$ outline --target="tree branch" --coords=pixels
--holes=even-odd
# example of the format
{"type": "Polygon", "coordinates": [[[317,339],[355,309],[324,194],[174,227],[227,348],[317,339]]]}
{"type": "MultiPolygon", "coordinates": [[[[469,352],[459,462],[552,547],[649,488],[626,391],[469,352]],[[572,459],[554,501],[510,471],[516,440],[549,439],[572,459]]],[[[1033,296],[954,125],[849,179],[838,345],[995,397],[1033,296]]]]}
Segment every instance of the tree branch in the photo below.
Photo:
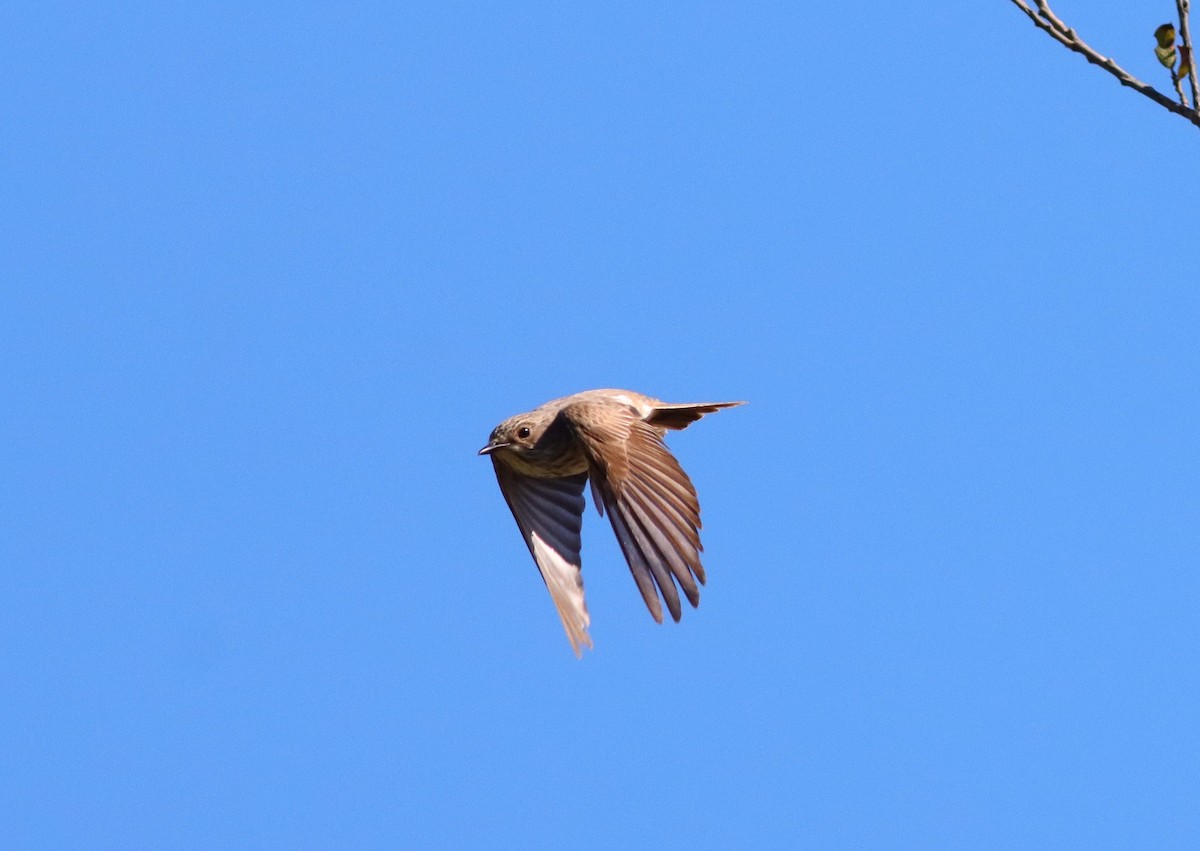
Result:
{"type": "MultiPolygon", "coordinates": [[[[1035,0],[1037,12],[1024,0],[1011,0],[1040,29],[1069,49],[1084,56],[1089,63],[1096,65],[1114,76],[1121,84],[1137,91],[1169,111],[1186,119],[1200,128],[1200,112],[1176,102],[1153,87],[1134,77],[1111,59],[1101,55],[1084,41],[1051,10],[1046,0],[1035,0]]],[[[1189,0],[1176,0],[1186,5],[1189,0]]],[[[1194,68],[1192,74],[1194,80],[1194,68]]]]}
{"type": "Polygon", "coordinates": [[[1196,58],[1192,50],[1192,44],[1190,36],[1189,19],[1190,0],[1176,0],[1178,15],[1180,24],[1179,29],[1180,39],[1189,61],[1189,69],[1188,74],[1192,95],[1192,104],[1196,109],[1200,109],[1200,84],[1198,80],[1196,66],[1196,58]]]}
{"type": "Polygon", "coordinates": [[[1185,107],[1189,107],[1189,103],[1182,87],[1182,77],[1177,77],[1173,76],[1173,83],[1179,99],[1179,103],[1185,107]]]}

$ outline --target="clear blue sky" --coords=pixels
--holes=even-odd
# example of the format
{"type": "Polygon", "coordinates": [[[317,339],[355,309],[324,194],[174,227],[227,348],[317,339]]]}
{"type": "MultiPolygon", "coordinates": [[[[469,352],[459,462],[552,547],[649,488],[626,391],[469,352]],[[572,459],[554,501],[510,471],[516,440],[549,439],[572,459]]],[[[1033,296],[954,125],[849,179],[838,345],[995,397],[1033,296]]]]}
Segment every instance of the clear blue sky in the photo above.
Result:
{"type": "MultiPolygon", "coordinates": [[[[29,4],[3,13],[0,271],[0,844],[7,848],[731,848],[1200,847],[1200,306],[1194,188],[1200,133],[1055,45],[1007,4],[668,4],[664,3],[376,4],[29,4]],[[671,400],[749,399],[669,441],[701,492],[709,585],[680,624],[656,625],[645,611],[606,522],[587,509],[583,555],[596,650],[577,662],[479,448],[497,421],[566,392],[623,386],[671,400]]],[[[1162,86],[1151,33],[1174,9],[1060,2],[1057,10],[1100,48],[1162,86]]]]}

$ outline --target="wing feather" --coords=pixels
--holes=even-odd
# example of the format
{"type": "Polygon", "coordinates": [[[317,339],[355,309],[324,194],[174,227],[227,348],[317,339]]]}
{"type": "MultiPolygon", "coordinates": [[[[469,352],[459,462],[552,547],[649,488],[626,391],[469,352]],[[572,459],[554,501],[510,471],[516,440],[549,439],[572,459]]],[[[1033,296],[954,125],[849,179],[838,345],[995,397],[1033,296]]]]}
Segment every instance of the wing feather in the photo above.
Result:
{"type": "Polygon", "coordinates": [[[636,584],[651,615],[658,623],[662,623],[662,609],[656,585],[659,581],[657,576],[653,575],[652,566],[644,555],[638,540],[634,535],[624,514],[617,510],[615,500],[606,495],[601,498],[610,504],[609,519],[636,584]]]}
{"type": "Polygon", "coordinates": [[[576,657],[582,657],[582,648],[594,646],[588,632],[590,620],[585,601],[580,559],[582,516],[585,504],[583,495],[587,474],[556,478],[536,478],[518,473],[493,456],[492,461],[501,490],[519,527],[551,596],[576,657]]]}
{"type": "Polygon", "coordinates": [[[593,494],[602,514],[606,512],[637,585],[652,616],[661,621],[660,594],[675,621],[681,618],[680,588],[694,607],[699,603],[698,579],[702,585],[706,578],[700,562],[699,505],[692,482],[662,441],[662,430],[641,420],[629,406],[590,401],[564,410],[584,448],[589,461],[593,494]]]}

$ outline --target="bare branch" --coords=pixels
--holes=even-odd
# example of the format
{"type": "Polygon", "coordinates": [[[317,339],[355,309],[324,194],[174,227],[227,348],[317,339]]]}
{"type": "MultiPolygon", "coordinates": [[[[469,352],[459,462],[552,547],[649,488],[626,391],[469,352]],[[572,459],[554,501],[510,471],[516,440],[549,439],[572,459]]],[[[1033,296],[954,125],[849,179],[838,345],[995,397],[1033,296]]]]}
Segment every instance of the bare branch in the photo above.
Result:
{"type": "Polygon", "coordinates": [[[1186,108],[1186,107],[1190,106],[1182,87],[1182,77],[1179,77],[1172,75],[1173,83],[1179,99],[1179,103],[1186,108]]]}
{"type": "Polygon", "coordinates": [[[1074,32],[1069,29],[1053,12],[1045,0],[1036,0],[1040,15],[1046,20],[1059,32],[1069,37],[1074,38],[1074,32]]]}
{"type": "Polygon", "coordinates": [[[1196,66],[1196,58],[1192,48],[1189,24],[1189,14],[1190,0],[1176,0],[1179,20],[1179,32],[1181,43],[1184,49],[1184,53],[1189,65],[1188,75],[1192,96],[1192,104],[1200,110],[1200,84],[1198,80],[1196,66]]]}
{"type": "MultiPolygon", "coordinates": [[[[1024,0],[1010,0],[1025,13],[1036,26],[1069,49],[1084,56],[1089,63],[1096,65],[1114,76],[1122,85],[1134,89],[1166,109],[1200,127],[1200,112],[1180,104],[1156,89],[1133,76],[1110,58],[1104,57],[1079,37],[1076,33],[1054,14],[1046,0],[1036,0],[1037,12],[1024,0]]],[[[1184,3],[1188,0],[1176,0],[1184,3]]]]}

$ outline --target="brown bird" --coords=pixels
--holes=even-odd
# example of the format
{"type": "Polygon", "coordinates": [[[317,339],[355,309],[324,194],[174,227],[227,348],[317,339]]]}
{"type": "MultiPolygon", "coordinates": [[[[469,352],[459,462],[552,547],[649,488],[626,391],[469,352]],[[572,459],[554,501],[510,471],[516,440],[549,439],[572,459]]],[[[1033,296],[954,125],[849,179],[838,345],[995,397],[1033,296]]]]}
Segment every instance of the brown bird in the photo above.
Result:
{"type": "Polygon", "coordinates": [[[697,584],[706,582],[701,560],[699,503],[692,482],[663,443],[666,429],[682,430],[703,416],[744,402],[670,404],[632,391],[607,389],[586,391],[548,402],[532,411],[509,418],[496,427],[479,455],[490,455],[499,485],[554,601],[575,654],[582,657],[582,647],[592,648],[581,572],[580,543],[585,484],[590,478],[593,500],[601,516],[606,512],[642,597],[656,622],[663,622],[659,593],[676,623],[681,618],[680,588],[694,608],[700,602],[697,584]]]}

